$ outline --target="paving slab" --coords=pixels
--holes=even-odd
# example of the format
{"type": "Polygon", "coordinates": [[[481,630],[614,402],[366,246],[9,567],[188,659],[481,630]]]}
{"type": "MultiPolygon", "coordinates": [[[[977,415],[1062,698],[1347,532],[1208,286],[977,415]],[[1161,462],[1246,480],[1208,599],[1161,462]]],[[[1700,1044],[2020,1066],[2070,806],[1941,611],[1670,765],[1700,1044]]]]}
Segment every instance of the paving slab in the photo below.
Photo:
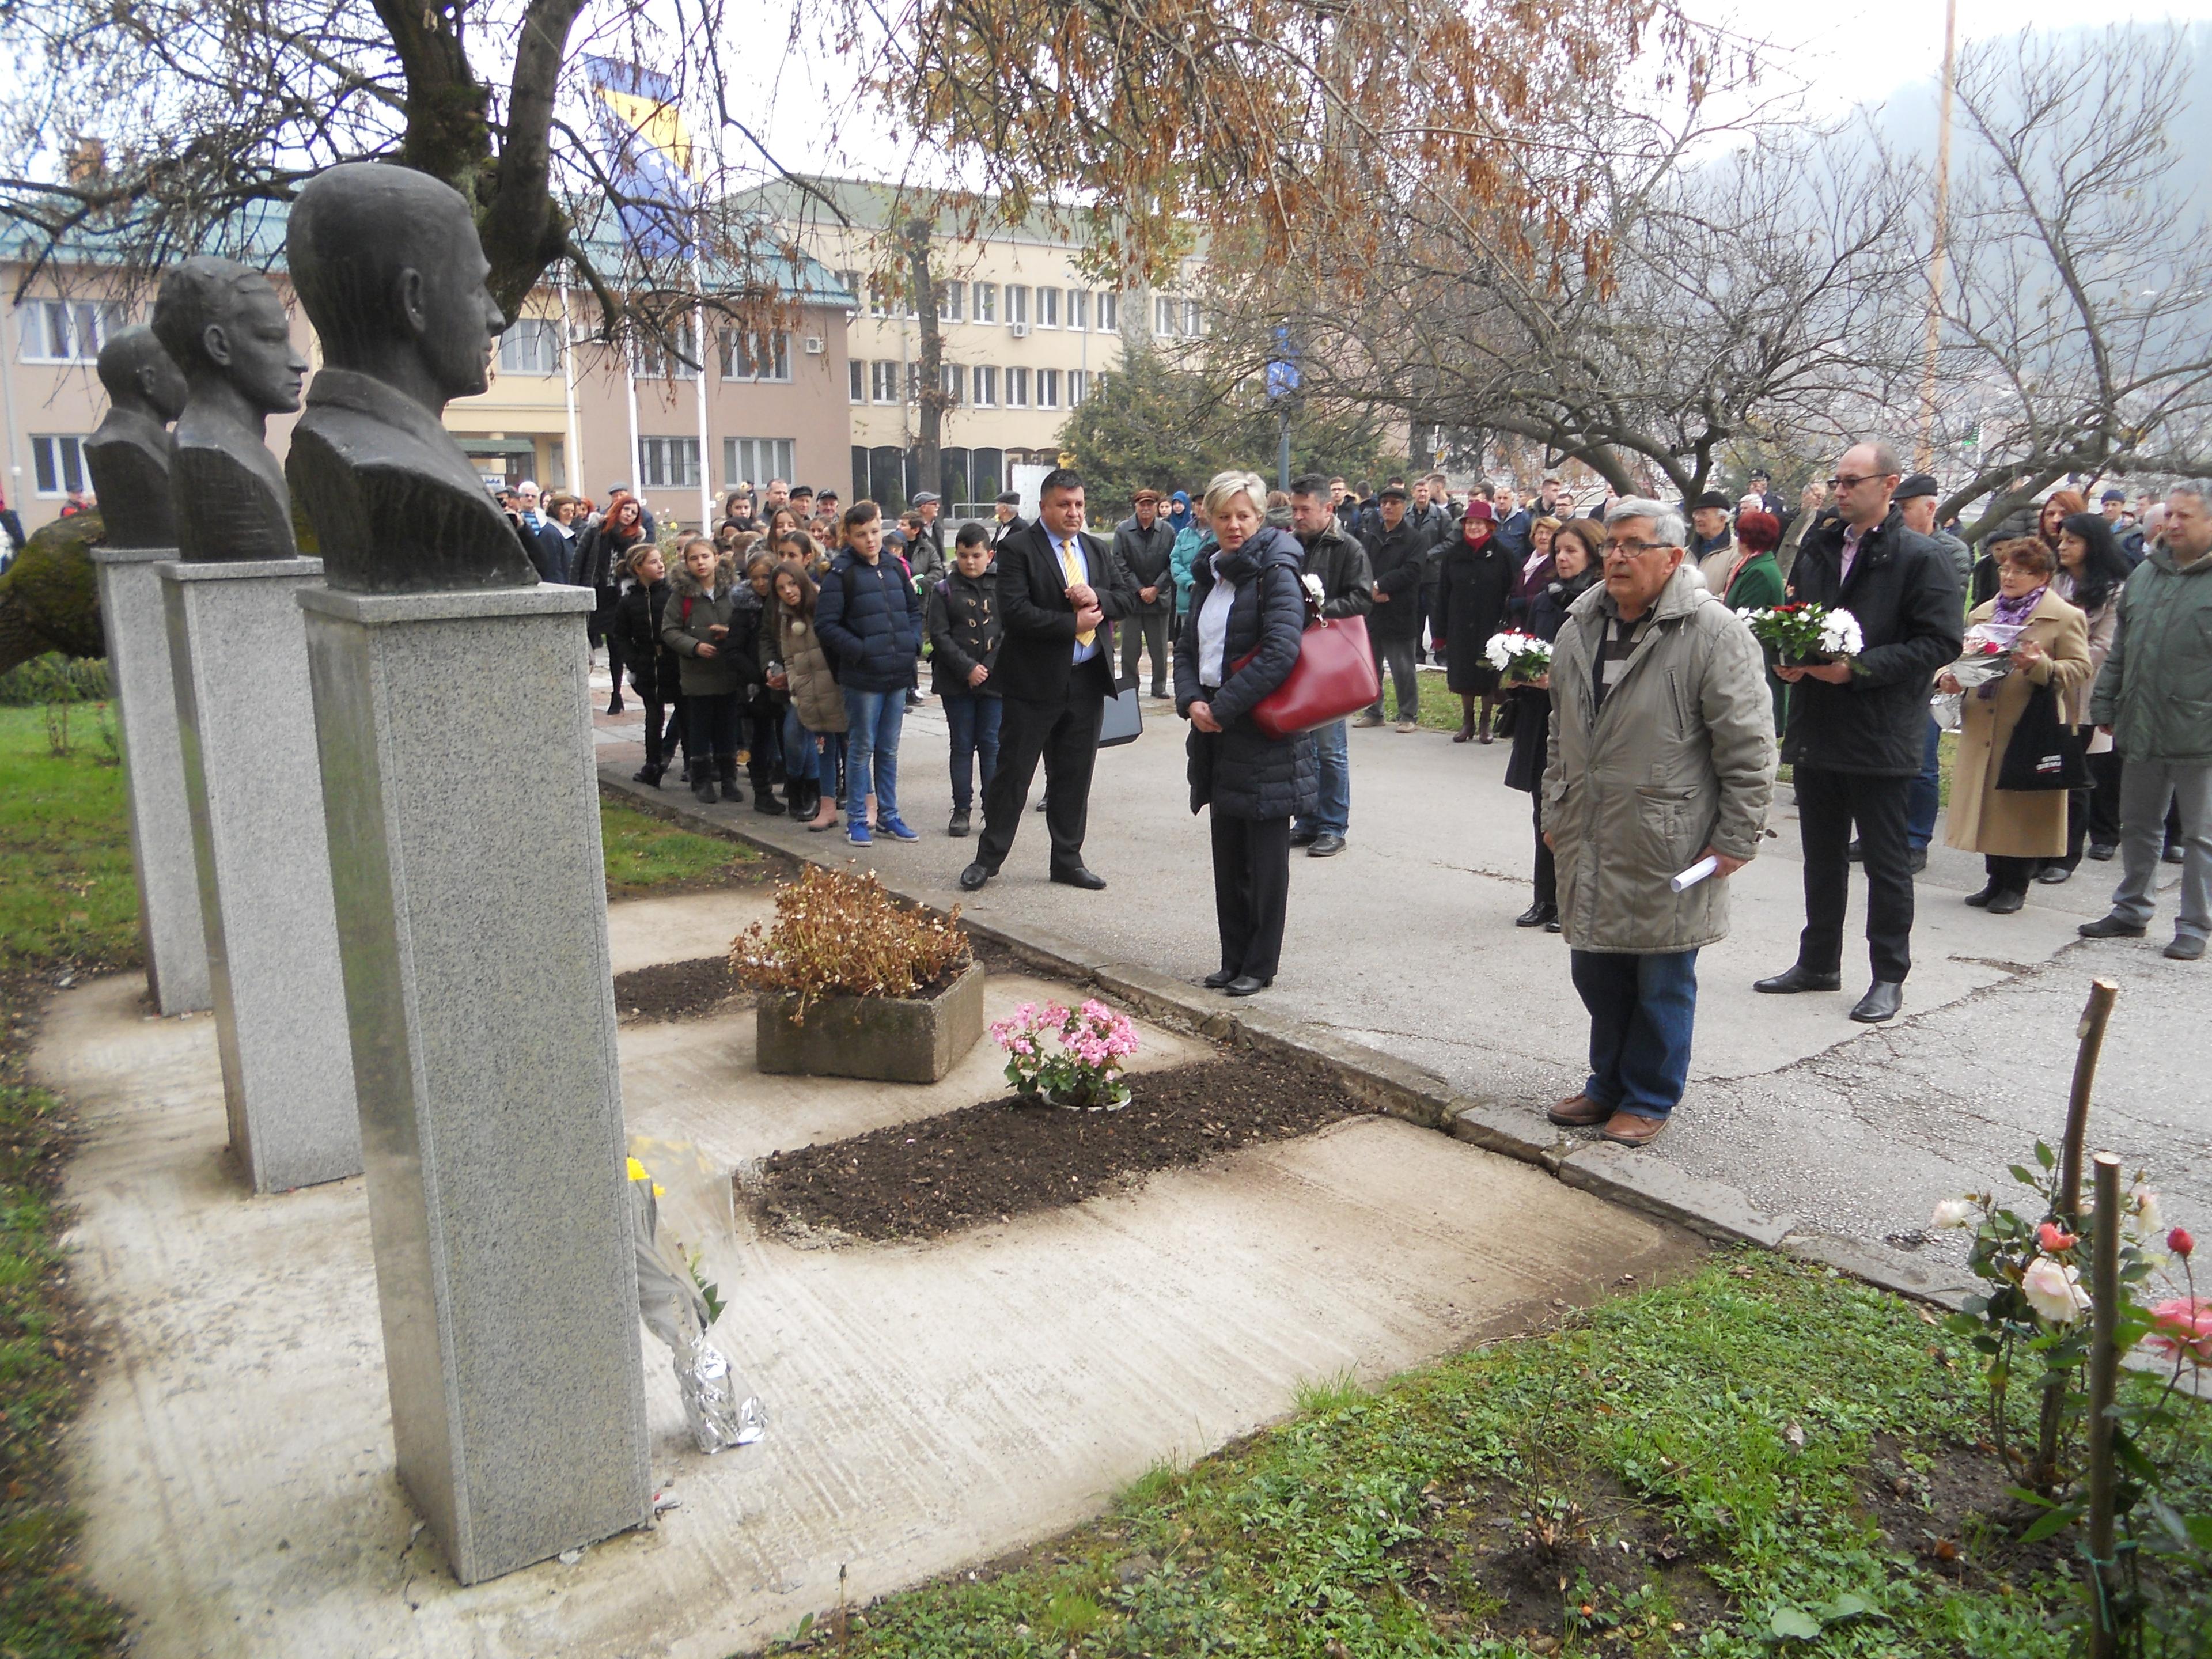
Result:
{"type": "MultiPolygon", "coordinates": [[[[772,1419],[766,1442],[709,1460],[691,1450],[665,1351],[647,1343],[649,1426],[655,1480],[679,1503],[655,1528],[465,1589],[446,1574],[395,1480],[365,1193],[360,1179],[256,1200],[224,1175],[222,1090],[211,1020],[149,1018],[139,979],[116,976],[57,996],[33,1059],[39,1078],[70,1094],[87,1133],[69,1177],[75,1277],[107,1355],[70,1449],[88,1577],[136,1610],[137,1654],[502,1659],[527,1655],[714,1659],[760,1644],[836,1601],[841,1566],[857,1600],[1034,1541],[1081,1519],[1149,1466],[1197,1455],[1291,1410],[1299,1384],[1349,1371],[1370,1381],[1692,1261],[1703,1246],[1666,1224],[1566,1188],[1540,1170],[1380,1115],[1152,1178],[1133,1189],[922,1245],[799,1249],[728,1213],[694,1228],[704,1271],[730,1300],[716,1334],[772,1419]]],[[[629,1127],[674,1170],[694,1152],[712,1187],[727,1164],[1002,1091],[988,1048],[933,1089],[747,1077],[747,1019],[626,1023],[620,1036],[629,1127]]],[[[1146,1026],[1150,1064],[1196,1052],[1196,1040],[1146,1026]]],[[[620,905],[617,931],[690,945],[620,905]]],[[[1043,988],[1010,975],[992,994],[1003,1006],[1043,988]]]]}

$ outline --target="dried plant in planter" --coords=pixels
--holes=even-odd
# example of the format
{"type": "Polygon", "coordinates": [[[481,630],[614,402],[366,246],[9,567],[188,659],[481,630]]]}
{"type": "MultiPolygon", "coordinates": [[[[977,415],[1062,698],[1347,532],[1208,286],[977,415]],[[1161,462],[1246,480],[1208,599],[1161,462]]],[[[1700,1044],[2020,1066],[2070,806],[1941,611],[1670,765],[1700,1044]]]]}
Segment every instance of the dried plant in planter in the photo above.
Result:
{"type": "Polygon", "coordinates": [[[797,994],[793,1021],[802,1023],[809,1003],[824,995],[904,998],[963,969],[973,960],[969,939],[957,923],[958,910],[945,919],[894,901],[875,875],[813,866],[777,891],[775,921],[766,933],[757,921],[734,939],[729,958],[739,983],[758,993],[797,994]]]}

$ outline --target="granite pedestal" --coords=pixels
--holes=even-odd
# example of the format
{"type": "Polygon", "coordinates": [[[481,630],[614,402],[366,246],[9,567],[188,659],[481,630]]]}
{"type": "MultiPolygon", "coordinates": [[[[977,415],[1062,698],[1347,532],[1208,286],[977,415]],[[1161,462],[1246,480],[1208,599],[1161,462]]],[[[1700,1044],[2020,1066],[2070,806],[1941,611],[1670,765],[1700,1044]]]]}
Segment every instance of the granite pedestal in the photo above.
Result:
{"type": "Polygon", "coordinates": [[[282,1191],[361,1173],[362,1162],[306,646],[295,593],[322,582],[319,560],[165,562],[156,567],[162,586],[180,749],[232,1145],[257,1193],[282,1191]]]}
{"type": "Polygon", "coordinates": [[[213,1004],[179,738],[163,591],[155,564],[176,560],[174,548],[94,548],[112,694],[117,711],[139,906],[140,927],[149,992],[163,1016],[204,1011],[213,1004]]]}
{"type": "Polygon", "coordinates": [[[588,590],[549,586],[416,596],[302,591],[368,1173],[368,1200],[399,1476],[464,1584],[493,1577],[647,1522],[651,1506],[636,1275],[625,1194],[625,1153],[584,626],[588,590]]]}

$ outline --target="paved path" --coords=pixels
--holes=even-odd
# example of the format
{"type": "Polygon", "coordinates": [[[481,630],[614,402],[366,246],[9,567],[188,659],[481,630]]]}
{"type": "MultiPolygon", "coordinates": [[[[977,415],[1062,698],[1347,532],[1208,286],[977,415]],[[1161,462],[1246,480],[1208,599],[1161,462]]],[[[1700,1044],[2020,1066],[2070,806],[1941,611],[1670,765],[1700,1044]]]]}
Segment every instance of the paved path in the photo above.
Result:
{"type": "MultiPolygon", "coordinates": [[[[1995,918],[1958,902],[1982,884],[1980,858],[1936,846],[1923,880],[1905,1018],[1887,1029],[1860,1028],[1844,1017],[1866,981],[1861,885],[1856,879],[1844,994],[1784,999],[1754,995],[1750,981],[1791,963],[1803,915],[1794,802],[1784,787],[1763,856],[1736,878],[1733,937],[1702,955],[1700,1015],[1691,1090],[1675,1123],[1651,1154],[1744,1189],[1758,1205],[1847,1236],[1912,1243],[1938,1196],[1996,1183],[2040,1134],[2055,1140],[2062,1125],[2080,1011],[2092,976],[2112,976],[2123,986],[2100,1078],[2093,1139],[2153,1167],[2174,1213],[2212,1224],[2212,966],[2168,962],[2158,953],[2172,912],[2169,890],[2150,941],[2079,941],[2077,922],[2105,912],[2118,864],[2088,865],[2066,886],[2035,888],[2022,914],[1995,918]]],[[[1443,733],[1352,732],[1353,820],[1350,850],[1331,861],[1295,856],[1285,961],[1269,1003],[1417,1064],[1464,1091],[1534,1111],[1579,1087],[1587,1029],[1559,938],[1510,925],[1529,900],[1528,797],[1502,787],[1507,745],[1453,744],[1443,733]]],[[[1085,857],[1112,885],[1096,896],[1047,884],[1042,818],[1030,815],[1003,873],[978,896],[961,896],[954,881],[975,843],[948,841],[945,725],[934,701],[908,714],[901,807],[924,840],[862,851],[738,807],[709,810],[749,833],[806,855],[857,857],[901,890],[988,921],[1012,922],[1194,981],[1217,965],[1206,827],[1186,809],[1181,724],[1165,704],[1148,704],[1146,735],[1099,758],[1085,857]]],[[[601,720],[603,777],[627,784],[640,728],[634,716],[601,720]]],[[[672,776],[663,799],[692,805],[672,776]]]]}

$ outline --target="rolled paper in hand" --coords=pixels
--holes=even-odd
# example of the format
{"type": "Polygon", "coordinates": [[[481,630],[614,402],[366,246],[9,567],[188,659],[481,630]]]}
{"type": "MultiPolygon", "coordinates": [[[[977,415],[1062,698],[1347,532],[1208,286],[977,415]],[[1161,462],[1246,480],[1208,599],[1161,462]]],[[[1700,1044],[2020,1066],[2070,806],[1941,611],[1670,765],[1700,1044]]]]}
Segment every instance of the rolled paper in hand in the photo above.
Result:
{"type": "Polygon", "coordinates": [[[1669,879],[1669,885],[1673,891],[1679,893],[1685,891],[1716,873],[1719,866],[1717,856],[1709,854],[1669,879]]]}

